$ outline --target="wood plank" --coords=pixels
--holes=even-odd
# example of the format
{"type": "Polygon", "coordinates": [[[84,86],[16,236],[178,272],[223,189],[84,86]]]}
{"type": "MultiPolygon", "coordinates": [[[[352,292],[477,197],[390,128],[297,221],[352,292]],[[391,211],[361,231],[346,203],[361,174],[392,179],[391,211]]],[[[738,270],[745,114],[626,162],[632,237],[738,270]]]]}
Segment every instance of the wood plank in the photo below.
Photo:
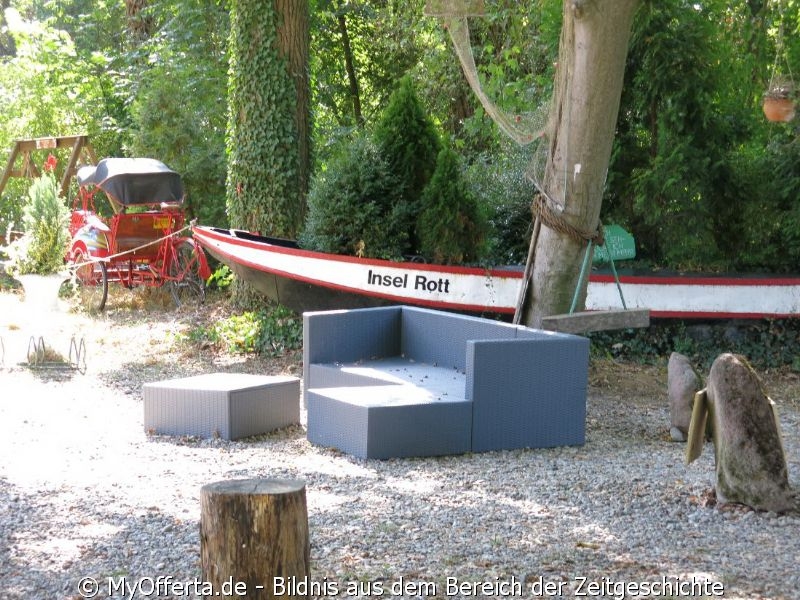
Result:
{"type": "Polygon", "coordinates": [[[588,311],[569,314],[555,315],[543,318],[542,327],[547,330],[568,333],[581,334],[596,331],[648,327],[650,322],[650,311],[646,309],[630,309],[626,310],[588,311]]]}
{"type": "Polygon", "coordinates": [[[18,142],[15,142],[8,161],[0,179],[0,195],[1,195],[10,177],[15,176],[13,168],[19,152],[19,147],[18,142]]]}
{"type": "Polygon", "coordinates": [[[21,139],[15,140],[19,151],[31,151],[58,148],[70,148],[75,144],[76,140],[82,137],[88,137],[85,135],[75,135],[71,136],[48,137],[28,139],[21,139]]]}
{"type": "Polygon", "coordinates": [[[64,170],[60,188],[60,194],[62,198],[67,198],[69,186],[71,179],[77,172],[77,165],[82,149],[86,143],[86,136],[75,136],[70,155],[66,166],[64,170]]]}

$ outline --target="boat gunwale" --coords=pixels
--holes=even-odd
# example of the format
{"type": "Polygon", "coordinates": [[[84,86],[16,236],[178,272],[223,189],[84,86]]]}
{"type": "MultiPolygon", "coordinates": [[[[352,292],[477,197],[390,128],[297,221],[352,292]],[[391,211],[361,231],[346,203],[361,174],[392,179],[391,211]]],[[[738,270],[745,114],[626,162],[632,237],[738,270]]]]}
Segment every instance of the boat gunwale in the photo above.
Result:
{"type": "MultiPolygon", "coordinates": [[[[448,266],[444,268],[429,268],[438,266],[424,263],[396,262],[329,254],[293,248],[256,240],[249,240],[215,232],[209,233],[209,228],[203,227],[198,241],[203,244],[203,235],[214,238],[221,244],[230,244],[263,250],[266,245],[270,252],[291,255],[323,262],[336,262],[340,259],[351,259],[345,261],[367,266],[434,272],[443,274],[502,277],[509,279],[522,279],[522,273],[500,269],[492,271],[478,268],[469,268],[448,266]]],[[[387,300],[391,302],[410,303],[421,306],[478,313],[514,314],[515,306],[492,305],[454,302],[443,300],[427,300],[423,298],[412,298],[383,291],[379,292],[358,287],[345,286],[258,263],[233,255],[219,247],[206,248],[212,252],[216,252],[249,269],[341,292],[387,300]]],[[[213,230],[224,231],[218,228],[213,230]]]]}
{"type": "Polygon", "coordinates": [[[421,262],[401,261],[395,261],[373,258],[363,258],[347,255],[341,255],[285,246],[267,241],[252,240],[218,232],[231,232],[240,231],[250,236],[259,237],[265,240],[271,240],[289,242],[291,240],[279,240],[255,234],[241,230],[220,228],[204,226],[194,226],[193,230],[196,235],[198,230],[205,236],[229,243],[255,248],[269,247],[271,251],[283,254],[288,254],[326,261],[353,263],[365,265],[455,274],[460,275],[469,275],[488,276],[511,279],[523,279],[523,273],[522,268],[476,267],[469,267],[453,265],[441,265],[421,262]]]}

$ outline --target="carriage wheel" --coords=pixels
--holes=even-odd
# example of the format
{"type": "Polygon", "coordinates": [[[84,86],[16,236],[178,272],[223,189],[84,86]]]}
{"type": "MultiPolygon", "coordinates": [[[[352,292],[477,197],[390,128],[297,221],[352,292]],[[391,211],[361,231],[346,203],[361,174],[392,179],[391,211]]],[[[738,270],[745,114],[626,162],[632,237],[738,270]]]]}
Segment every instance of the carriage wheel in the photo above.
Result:
{"type": "Polygon", "coordinates": [[[183,241],[176,247],[174,259],[170,265],[170,275],[175,278],[170,283],[170,290],[176,306],[180,306],[188,301],[194,300],[200,302],[205,300],[205,282],[200,274],[201,264],[199,254],[200,250],[191,241],[183,241]]]}
{"type": "Polygon", "coordinates": [[[82,306],[90,310],[102,311],[104,309],[108,293],[108,278],[106,264],[100,261],[90,262],[90,257],[86,252],[80,249],[76,249],[74,255],[74,262],[78,265],[73,271],[73,278],[78,298],[82,306]]]}

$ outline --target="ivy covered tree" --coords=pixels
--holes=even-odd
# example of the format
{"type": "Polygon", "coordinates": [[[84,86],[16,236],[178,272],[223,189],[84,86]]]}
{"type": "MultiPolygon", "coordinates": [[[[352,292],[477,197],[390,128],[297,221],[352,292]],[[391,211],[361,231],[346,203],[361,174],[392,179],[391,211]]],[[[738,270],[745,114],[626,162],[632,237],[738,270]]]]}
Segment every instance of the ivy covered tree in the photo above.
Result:
{"type": "Polygon", "coordinates": [[[476,200],[462,176],[458,156],[451,148],[445,147],[438,155],[435,171],[430,182],[424,190],[421,203],[423,207],[418,219],[417,231],[422,254],[441,264],[459,264],[476,260],[479,256],[485,236],[485,221],[476,200]]]}
{"type": "Polygon", "coordinates": [[[308,3],[289,0],[235,0],[231,6],[230,16],[228,105],[229,117],[226,145],[228,162],[227,185],[227,207],[232,226],[279,236],[296,237],[303,220],[310,167],[310,128],[308,74],[308,3]]]}
{"type": "Polygon", "coordinates": [[[415,234],[416,218],[420,211],[420,198],[425,187],[431,179],[440,147],[439,137],[431,120],[424,110],[416,94],[410,77],[406,76],[401,79],[398,89],[392,94],[388,105],[375,129],[375,139],[382,154],[386,159],[392,171],[399,177],[401,201],[405,206],[404,212],[410,216],[406,228],[409,233],[410,244],[406,253],[416,253],[419,249],[415,234]]]}

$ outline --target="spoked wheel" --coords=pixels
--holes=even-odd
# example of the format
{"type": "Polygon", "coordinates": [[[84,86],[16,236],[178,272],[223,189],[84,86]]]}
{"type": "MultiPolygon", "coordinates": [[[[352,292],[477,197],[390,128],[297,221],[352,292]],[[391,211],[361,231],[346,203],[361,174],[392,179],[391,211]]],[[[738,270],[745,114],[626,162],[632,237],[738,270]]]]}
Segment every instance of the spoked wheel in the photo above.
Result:
{"type": "Polygon", "coordinates": [[[76,291],[79,301],[86,309],[100,311],[104,309],[108,293],[108,278],[106,264],[100,261],[90,261],[89,254],[78,248],[74,253],[74,261],[77,266],[73,269],[73,278],[76,291]]]}
{"type": "Polygon", "coordinates": [[[191,241],[184,241],[178,245],[175,251],[175,257],[170,267],[170,275],[175,278],[170,283],[170,290],[176,306],[180,306],[190,301],[203,302],[205,298],[205,282],[200,273],[201,268],[200,251],[191,241]]]}

